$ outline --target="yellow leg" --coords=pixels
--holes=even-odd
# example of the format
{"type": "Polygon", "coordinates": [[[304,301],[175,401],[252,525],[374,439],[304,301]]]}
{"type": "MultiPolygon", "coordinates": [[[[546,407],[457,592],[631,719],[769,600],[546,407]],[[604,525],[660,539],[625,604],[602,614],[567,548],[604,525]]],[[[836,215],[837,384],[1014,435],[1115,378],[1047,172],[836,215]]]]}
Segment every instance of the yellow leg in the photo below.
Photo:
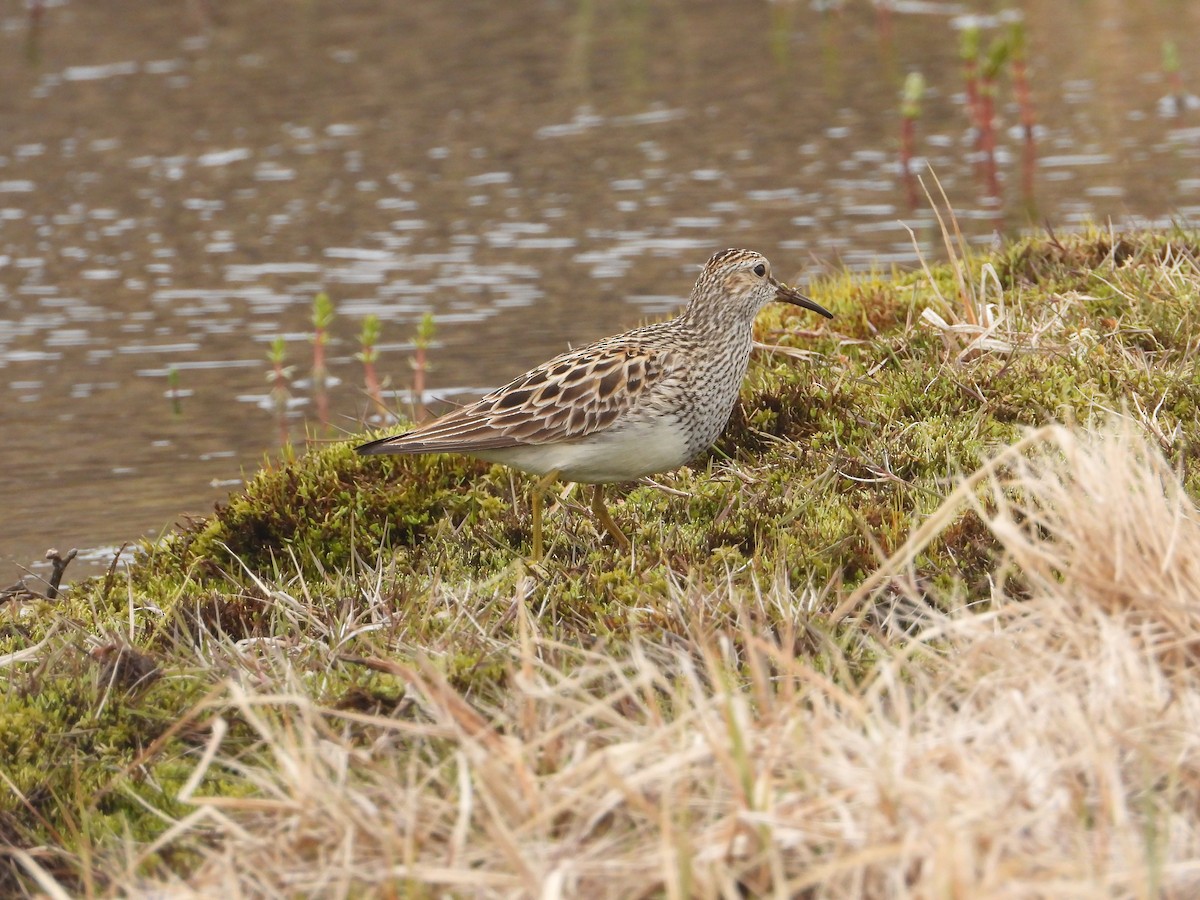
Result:
{"type": "Polygon", "coordinates": [[[542,477],[533,487],[531,505],[533,550],[532,554],[534,562],[541,562],[543,555],[542,524],[542,516],[543,496],[550,486],[558,479],[559,471],[555,470],[542,477]]]}
{"type": "Polygon", "coordinates": [[[596,483],[593,487],[592,500],[592,510],[603,527],[617,542],[623,550],[630,551],[632,546],[630,540],[626,537],[613,520],[603,502],[603,486],[596,483]]]}

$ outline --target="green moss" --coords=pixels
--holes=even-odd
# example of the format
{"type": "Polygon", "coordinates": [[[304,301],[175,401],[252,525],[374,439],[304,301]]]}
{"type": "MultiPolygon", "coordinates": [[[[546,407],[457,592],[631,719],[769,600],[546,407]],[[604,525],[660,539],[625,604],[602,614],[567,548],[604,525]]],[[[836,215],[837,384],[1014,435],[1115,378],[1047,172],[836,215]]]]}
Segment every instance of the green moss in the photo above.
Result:
{"type": "MultiPolygon", "coordinates": [[[[1200,462],[1185,450],[1200,440],[1200,371],[1193,361],[1200,299],[1193,260],[1200,254],[1194,234],[1096,235],[1030,240],[966,262],[965,283],[978,286],[987,265],[1004,288],[1005,318],[995,334],[1013,342],[1013,353],[970,351],[969,336],[947,336],[920,319],[926,307],[952,322],[966,320],[952,267],[888,278],[843,276],[825,285],[819,299],[838,314],[825,328],[783,309],[763,314],[759,335],[783,352],[757,354],[731,425],[708,456],[660,479],[670,490],[628,485],[609,490],[610,509],[636,545],[629,557],[594,525],[580,490],[552,496],[545,522],[550,558],[538,568],[521,563],[529,545],[528,490],[533,480],[501,468],[455,457],[359,457],[347,441],[269,463],[213,516],[143,546],[127,576],[76,584],[63,602],[0,607],[0,655],[46,643],[26,661],[10,664],[0,691],[0,767],[19,793],[0,793],[0,838],[20,846],[55,845],[70,855],[124,831],[149,840],[179,808],[175,799],[209,733],[201,698],[222,695],[224,680],[285,671],[325,705],[389,715],[403,704],[404,680],[389,666],[425,659],[470,696],[495,697],[509,681],[504,647],[517,640],[522,603],[551,640],[623,652],[632,634],[680,628],[676,585],[744,587],[785,577],[793,586],[855,585],[900,545],[964,473],[1029,429],[1052,419],[1085,422],[1122,409],[1153,423],[1189,490],[1200,493],[1200,462]]],[[[996,549],[979,520],[965,513],[919,558],[915,577],[932,598],[985,596],[996,549]]],[[[261,753],[235,709],[224,709],[231,728],[224,754],[261,753]]],[[[253,788],[215,766],[203,792],[236,794],[253,788]]],[[[0,887],[13,887],[16,870],[0,870],[0,887]]]]}

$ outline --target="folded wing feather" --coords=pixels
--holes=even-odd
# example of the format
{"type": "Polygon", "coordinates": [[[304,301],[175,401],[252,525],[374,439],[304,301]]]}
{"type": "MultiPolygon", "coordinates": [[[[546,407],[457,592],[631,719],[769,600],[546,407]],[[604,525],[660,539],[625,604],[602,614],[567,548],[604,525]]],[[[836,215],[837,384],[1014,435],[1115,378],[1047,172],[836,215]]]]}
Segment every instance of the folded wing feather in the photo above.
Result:
{"type": "Polygon", "coordinates": [[[358,448],[360,454],[391,453],[467,452],[571,441],[608,428],[643,401],[648,393],[679,365],[678,354],[623,340],[620,344],[601,343],[557,356],[473,403],[449,413],[432,422],[405,433],[377,440],[358,448]]]}

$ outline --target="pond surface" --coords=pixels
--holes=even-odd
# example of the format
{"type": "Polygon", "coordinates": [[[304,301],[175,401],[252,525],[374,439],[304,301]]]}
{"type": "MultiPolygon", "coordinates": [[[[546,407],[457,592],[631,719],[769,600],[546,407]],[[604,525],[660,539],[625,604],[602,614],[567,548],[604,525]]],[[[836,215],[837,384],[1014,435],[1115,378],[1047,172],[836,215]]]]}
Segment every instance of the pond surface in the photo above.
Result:
{"type": "Polygon", "coordinates": [[[393,408],[410,409],[412,339],[424,313],[436,315],[426,386],[436,398],[493,386],[556,352],[665,314],[683,300],[702,261],[727,245],[761,249],[789,282],[840,269],[906,267],[944,254],[927,201],[912,207],[899,164],[901,89],[907,72],[920,69],[928,86],[915,127],[914,167],[933,167],[970,241],[1048,224],[1062,231],[1089,221],[1162,223],[1200,219],[1200,109],[1164,72],[1164,40],[1174,41],[1183,62],[1182,89],[1197,88],[1200,3],[1055,2],[673,2],[574,0],[433,3],[273,2],[142,4],[127,8],[58,0],[36,15],[9,1],[0,29],[0,473],[0,589],[41,560],[47,548],[81,547],[75,577],[102,568],[120,543],[159,533],[186,514],[205,514],[289,434],[293,442],[353,435],[371,410],[356,352],[364,315],[382,318],[379,364],[393,408]],[[1023,21],[1036,129],[1029,157],[1011,78],[1000,78],[996,105],[998,196],[990,198],[968,112],[958,45],[968,20],[981,26],[984,45],[1023,21]],[[312,297],[323,289],[333,299],[326,426],[319,423],[309,377],[312,297]],[[269,348],[282,335],[293,372],[287,396],[271,397],[269,348]]]}

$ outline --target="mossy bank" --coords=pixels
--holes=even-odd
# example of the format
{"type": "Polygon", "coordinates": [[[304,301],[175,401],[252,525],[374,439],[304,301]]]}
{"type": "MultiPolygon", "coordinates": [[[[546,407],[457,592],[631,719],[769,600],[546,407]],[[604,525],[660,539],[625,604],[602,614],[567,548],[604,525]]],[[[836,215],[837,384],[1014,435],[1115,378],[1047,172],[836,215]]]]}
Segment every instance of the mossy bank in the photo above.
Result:
{"type": "MultiPolygon", "coordinates": [[[[687,627],[673,587],[788,585],[811,598],[805,628],[830,628],[852,646],[850,626],[828,626],[822,615],[894,551],[965,474],[1030,428],[1055,420],[1081,424],[1126,415],[1145,429],[1180,472],[1191,497],[1200,496],[1200,366],[1200,237],[1191,233],[1094,233],[1066,238],[1035,238],[918,273],[847,275],[811,287],[814,296],[838,315],[827,327],[781,309],[759,317],[761,343],[732,423],[710,455],[652,484],[612,491],[611,512],[635,544],[632,557],[621,552],[591,518],[578,493],[563,489],[547,515],[547,560],[528,567],[528,479],[501,468],[454,457],[362,458],[344,441],[269,463],[213,515],[142,547],[128,569],[78,584],[57,601],[15,600],[0,606],[0,648],[6,678],[0,692],[0,841],[30,854],[65,883],[95,888],[91,859],[119,840],[151,841],[188,809],[179,797],[217,715],[230,723],[221,752],[252,759],[263,750],[239,716],[224,705],[226,685],[287,675],[319,705],[404,715],[404,667],[424,659],[467,696],[485,704],[503,694],[512,672],[499,646],[521,640],[513,603],[525,603],[553,640],[622,654],[633,638],[687,627]]],[[[938,602],[985,600],[996,563],[993,537],[966,512],[902,575],[938,602]]],[[[204,795],[247,795],[256,789],[226,766],[194,787],[204,795]]],[[[186,874],[190,848],[168,843],[144,864],[186,874]]],[[[0,886],[31,885],[27,869],[5,861],[0,886]]],[[[764,607],[762,628],[795,626],[764,607]]]]}

